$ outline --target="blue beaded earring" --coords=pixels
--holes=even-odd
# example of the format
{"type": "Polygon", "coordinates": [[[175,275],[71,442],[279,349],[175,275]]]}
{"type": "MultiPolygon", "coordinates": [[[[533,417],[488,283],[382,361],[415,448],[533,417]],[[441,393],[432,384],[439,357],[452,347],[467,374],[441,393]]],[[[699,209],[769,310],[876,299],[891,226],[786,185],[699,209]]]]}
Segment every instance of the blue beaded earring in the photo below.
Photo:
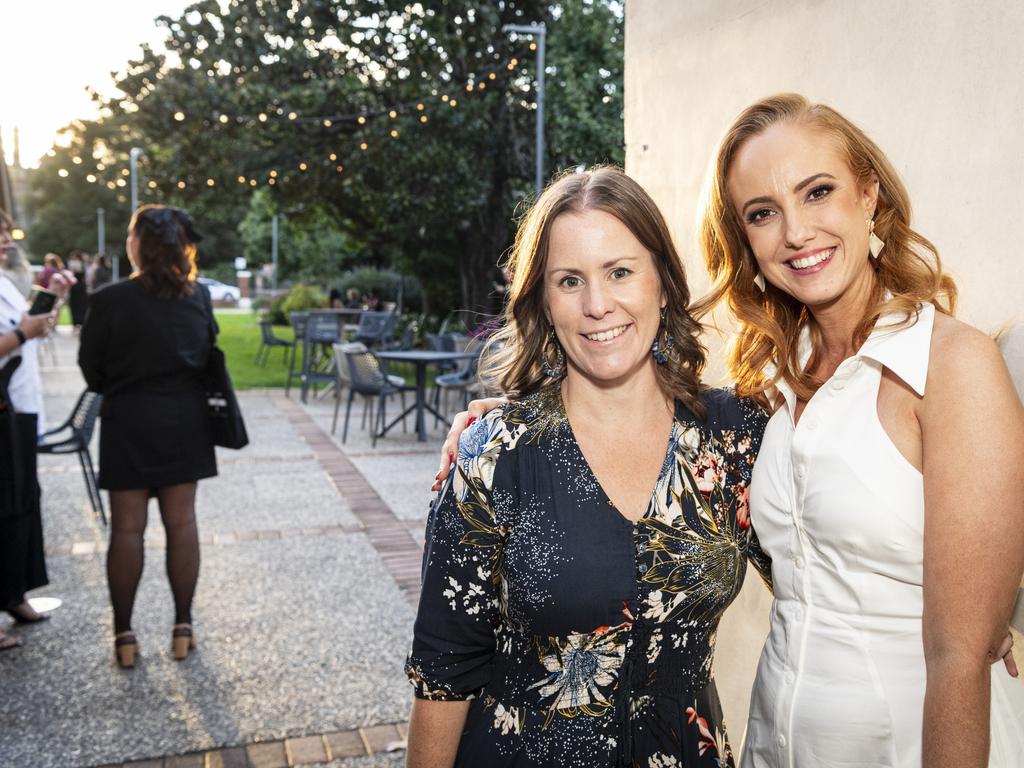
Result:
{"type": "Polygon", "coordinates": [[[542,351],[541,358],[541,362],[543,373],[551,379],[557,379],[562,375],[564,368],[564,353],[558,341],[553,327],[551,327],[548,342],[553,344],[556,350],[555,363],[553,367],[548,361],[547,343],[542,351]]]}
{"type": "Polygon", "coordinates": [[[662,310],[661,317],[661,323],[659,331],[659,336],[664,332],[664,338],[660,343],[657,335],[651,346],[651,353],[658,365],[665,365],[668,361],[670,353],[674,344],[674,338],[667,330],[664,310],[662,310]]]}

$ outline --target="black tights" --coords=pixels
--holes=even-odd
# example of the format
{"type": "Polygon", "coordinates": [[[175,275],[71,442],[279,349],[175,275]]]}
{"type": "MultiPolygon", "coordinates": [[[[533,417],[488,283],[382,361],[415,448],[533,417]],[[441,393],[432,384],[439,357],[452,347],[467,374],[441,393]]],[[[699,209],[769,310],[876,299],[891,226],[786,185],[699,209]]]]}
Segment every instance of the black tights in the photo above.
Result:
{"type": "MultiPolygon", "coordinates": [[[[107,561],[107,574],[114,615],[115,633],[129,631],[137,589],[142,574],[144,559],[143,535],[146,527],[149,492],[145,490],[109,491],[111,514],[111,530],[107,561]]],[[[200,558],[198,537],[194,508],[197,484],[193,482],[158,489],[157,494],[160,512],[166,535],[166,568],[175,605],[175,623],[191,623],[191,605],[198,577],[200,558]]]]}

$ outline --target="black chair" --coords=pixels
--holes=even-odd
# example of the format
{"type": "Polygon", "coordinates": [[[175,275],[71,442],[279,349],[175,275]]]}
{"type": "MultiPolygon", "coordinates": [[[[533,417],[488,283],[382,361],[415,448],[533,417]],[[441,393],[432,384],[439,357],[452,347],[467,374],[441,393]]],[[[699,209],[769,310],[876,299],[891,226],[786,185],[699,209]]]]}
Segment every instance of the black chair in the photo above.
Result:
{"type": "MultiPolygon", "coordinates": [[[[438,375],[435,379],[434,400],[435,411],[447,415],[449,409],[448,400],[450,391],[457,390],[462,392],[462,408],[464,409],[468,406],[470,389],[477,380],[477,369],[479,357],[470,358],[464,367],[452,373],[438,375]],[[441,406],[441,394],[442,390],[444,394],[443,410],[441,406]]],[[[471,339],[464,349],[468,352],[477,352],[481,350],[485,340],[479,336],[471,339]]],[[[435,428],[439,422],[439,417],[435,414],[435,428]]]]}
{"type": "MultiPolygon", "coordinates": [[[[405,385],[404,379],[386,373],[373,353],[365,348],[361,351],[346,351],[353,348],[352,344],[344,345],[338,344],[334,348],[340,366],[343,357],[348,372],[347,383],[349,394],[344,421],[342,443],[346,442],[352,402],[357,394],[361,395],[367,400],[363,418],[369,411],[372,446],[375,447],[377,437],[386,424],[386,397],[396,394],[402,395],[402,405],[404,410],[404,392],[415,390],[415,387],[405,385]],[[377,413],[375,419],[373,412],[373,400],[377,400],[377,413]]],[[[335,431],[340,399],[340,392],[335,406],[332,435],[335,431]]],[[[402,420],[404,430],[406,426],[404,416],[402,420]]]]}
{"type": "Polygon", "coordinates": [[[96,421],[102,402],[102,394],[87,390],[81,394],[70,416],[63,424],[40,435],[37,444],[37,452],[41,454],[63,454],[76,453],[83,471],[89,497],[94,513],[98,513],[104,525],[108,524],[96,478],[89,448],[96,421]],[[61,436],[67,430],[69,434],[61,436]]]}
{"type": "Polygon", "coordinates": [[[293,379],[299,379],[301,384],[302,370],[305,360],[299,361],[299,368],[296,370],[296,357],[300,348],[304,348],[305,328],[310,313],[306,311],[289,313],[289,319],[293,330],[295,342],[292,347],[289,359],[289,369],[286,384],[286,397],[290,392],[290,386],[293,379]]]}
{"type": "Polygon", "coordinates": [[[396,315],[391,312],[378,312],[366,311],[361,314],[358,327],[354,336],[354,341],[362,342],[371,349],[386,344],[393,335],[397,319],[396,315]]]}
{"type": "Polygon", "coordinates": [[[284,349],[283,361],[287,362],[288,358],[288,350],[294,348],[295,342],[279,338],[274,335],[271,320],[260,320],[259,323],[261,335],[261,341],[254,362],[259,365],[265,365],[269,359],[270,351],[272,347],[280,347],[284,349]]]}

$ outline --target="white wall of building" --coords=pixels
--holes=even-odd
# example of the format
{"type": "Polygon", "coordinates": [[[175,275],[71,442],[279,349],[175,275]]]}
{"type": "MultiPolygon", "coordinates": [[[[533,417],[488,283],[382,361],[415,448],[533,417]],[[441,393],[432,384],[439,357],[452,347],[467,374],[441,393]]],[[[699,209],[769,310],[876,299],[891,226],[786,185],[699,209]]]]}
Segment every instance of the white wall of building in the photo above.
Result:
{"type": "MultiPolygon", "coordinates": [[[[709,284],[693,238],[700,194],[708,163],[723,132],[742,109],[760,97],[792,90],[833,106],[864,128],[887,153],[908,187],[914,207],[916,229],[934,242],[961,290],[960,317],[990,333],[1024,318],[1024,3],[1012,0],[630,0],[626,4],[625,65],[625,127],[627,171],[650,191],[670,221],[696,296],[709,284]]],[[[734,747],[739,748],[756,656],[766,628],[767,592],[751,582],[729,613],[720,634],[718,677],[734,747]]]]}

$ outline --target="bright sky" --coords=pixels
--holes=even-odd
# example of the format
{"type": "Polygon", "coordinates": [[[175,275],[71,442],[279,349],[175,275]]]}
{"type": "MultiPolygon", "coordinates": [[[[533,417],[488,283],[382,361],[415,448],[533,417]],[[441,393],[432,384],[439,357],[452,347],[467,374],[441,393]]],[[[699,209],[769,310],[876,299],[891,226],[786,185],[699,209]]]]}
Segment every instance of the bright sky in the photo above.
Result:
{"type": "Polygon", "coordinates": [[[20,129],[22,164],[33,167],[51,147],[59,130],[76,118],[96,116],[96,110],[86,90],[88,85],[107,95],[114,90],[110,72],[123,70],[129,60],[138,56],[140,43],[147,42],[159,49],[165,31],[153,22],[162,13],[176,19],[190,0],[35,0],[12,0],[3,3],[0,43],[0,80],[4,100],[0,112],[0,132],[8,162],[12,159],[14,126],[20,129]]]}

